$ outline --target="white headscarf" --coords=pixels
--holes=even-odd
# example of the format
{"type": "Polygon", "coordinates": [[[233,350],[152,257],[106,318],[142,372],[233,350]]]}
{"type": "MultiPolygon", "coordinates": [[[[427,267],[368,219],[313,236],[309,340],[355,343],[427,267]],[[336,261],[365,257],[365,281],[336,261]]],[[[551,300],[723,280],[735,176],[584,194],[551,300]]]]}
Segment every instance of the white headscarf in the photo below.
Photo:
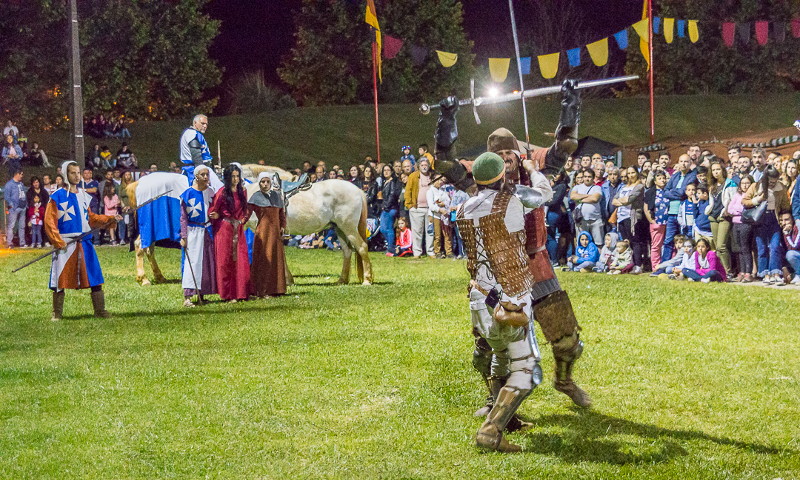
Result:
{"type": "Polygon", "coordinates": [[[198,173],[203,170],[210,170],[206,165],[202,164],[197,166],[194,168],[194,174],[196,177],[198,173]]]}
{"type": "Polygon", "coordinates": [[[65,184],[70,186],[68,175],[67,173],[68,167],[71,164],[78,166],[77,162],[73,160],[68,160],[64,162],[63,162],[60,168],[61,173],[65,184]]]}
{"type": "Polygon", "coordinates": [[[260,181],[264,178],[270,178],[271,182],[272,181],[272,177],[270,172],[261,172],[258,176],[257,181],[260,185],[260,181]]]}

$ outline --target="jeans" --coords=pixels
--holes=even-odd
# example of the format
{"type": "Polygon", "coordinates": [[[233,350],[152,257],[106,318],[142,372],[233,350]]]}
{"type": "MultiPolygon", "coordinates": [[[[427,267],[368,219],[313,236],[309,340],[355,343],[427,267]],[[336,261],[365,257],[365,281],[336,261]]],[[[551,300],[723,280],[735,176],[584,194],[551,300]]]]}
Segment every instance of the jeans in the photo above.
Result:
{"type": "Polygon", "coordinates": [[[117,163],[116,159],[112,157],[106,160],[103,160],[103,168],[110,170],[116,168],[117,163]]]}
{"type": "Polygon", "coordinates": [[[788,250],[786,254],[785,258],[794,272],[795,275],[800,275],[800,251],[794,250],[788,250]]]}
{"type": "Polygon", "coordinates": [[[427,231],[430,225],[429,208],[415,208],[409,209],[409,213],[412,233],[413,235],[413,253],[415,257],[422,255],[423,251],[423,242],[424,240],[425,252],[429,255],[433,255],[433,235],[428,235],[427,231]]]}
{"type": "Polygon", "coordinates": [[[43,245],[42,236],[42,231],[43,225],[31,225],[31,245],[43,245]]]}
{"type": "Polygon", "coordinates": [[[702,279],[709,278],[714,282],[722,282],[723,280],[722,275],[718,271],[714,270],[710,270],[705,275],[701,275],[696,271],[684,268],[681,272],[684,276],[693,280],[698,281],[702,279]]]}
{"type": "Polygon", "coordinates": [[[8,212],[6,230],[6,242],[10,248],[13,244],[14,230],[16,226],[19,243],[21,247],[26,245],[25,236],[25,232],[26,208],[11,208],[8,212]]]}
{"type": "Polygon", "coordinates": [[[123,217],[123,220],[117,223],[118,231],[118,235],[121,242],[125,243],[128,241],[127,236],[127,224],[123,217]]]}
{"type": "Polygon", "coordinates": [[[584,220],[581,221],[579,227],[580,227],[580,231],[576,232],[577,236],[582,231],[587,231],[592,235],[593,241],[599,248],[603,248],[605,232],[604,231],[604,223],[601,217],[600,219],[590,221],[584,220]]]}
{"type": "Polygon", "coordinates": [[[573,271],[579,271],[582,269],[588,269],[592,270],[595,265],[595,262],[587,261],[583,261],[583,262],[573,267],[573,271]]]}
{"type": "Polygon", "coordinates": [[[680,226],[678,222],[677,215],[669,215],[667,221],[663,247],[661,258],[664,261],[671,259],[675,251],[674,246],[674,237],[680,232],[680,226]]]}
{"type": "Polygon", "coordinates": [[[781,229],[777,221],[774,211],[768,210],[763,214],[762,223],[755,226],[755,235],[758,258],[757,260],[758,270],[758,275],[760,276],[781,274],[781,263],[784,257],[783,245],[781,235],[781,229]]]}
{"type": "Polygon", "coordinates": [[[397,209],[392,209],[388,211],[382,211],[380,217],[380,230],[386,241],[387,248],[387,252],[394,253],[395,251],[395,232],[394,225],[397,214],[397,209]]]}
{"type": "Polygon", "coordinates": [[[461,256],[465,256],[465,253],[463,241],[456,223],[453,224],[454,231],[453,236],[454,250],[457,251],[457,255],[461,256]]]}

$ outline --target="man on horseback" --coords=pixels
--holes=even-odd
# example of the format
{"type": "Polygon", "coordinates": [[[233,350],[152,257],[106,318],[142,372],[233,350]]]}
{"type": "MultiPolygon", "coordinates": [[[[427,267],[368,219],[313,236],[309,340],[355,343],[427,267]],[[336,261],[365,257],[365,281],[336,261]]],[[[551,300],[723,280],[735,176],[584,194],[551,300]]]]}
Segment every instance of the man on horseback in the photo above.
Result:
{"type": "Polygon", "coordinates": [[[183,172],[188,178],[189,186],[194,182],[194,169],[199,165],[204,165],[209,166],[213,159],[209,148],[205,139],[204,134],[208,126],[208,119],[206,115],[202,114],[198,114],[193,119],[192,126],[188,128],[182,133],[179,144],[179,153],[183,172]]]}

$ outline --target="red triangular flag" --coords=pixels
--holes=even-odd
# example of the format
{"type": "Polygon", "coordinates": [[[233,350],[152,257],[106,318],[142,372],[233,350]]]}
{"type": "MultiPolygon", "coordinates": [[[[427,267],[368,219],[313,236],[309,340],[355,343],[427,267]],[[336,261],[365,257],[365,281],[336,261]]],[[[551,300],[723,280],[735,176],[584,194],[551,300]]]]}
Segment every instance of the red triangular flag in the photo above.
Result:
{"type": "Polygon", "coordinates": [[[732,47],[734,42],[736,28],[736,24],[733,22],[724,22],[722,25],[722,34],[723,40],[726,46],[732,47]]]}
{"type": "Polygon", "coordinates": [[[794,18],[792,21],[792,36],[795,38],[800,38],[800,18],[794,18]]]}
{"type": "Polygon", "coordinates": [[[395,57],[399,52],[402,47],[403,43],[402,39],[395,38],[385,34],[383,36],[383,57],[387,59],[391,59],[395,57]]]}
{"type": "Polygon", "coordinates": [[[769,25],[769,21],[756,21],[755,26],[756,38],[759,45],[765,45],[768,41],[769,25]]]}

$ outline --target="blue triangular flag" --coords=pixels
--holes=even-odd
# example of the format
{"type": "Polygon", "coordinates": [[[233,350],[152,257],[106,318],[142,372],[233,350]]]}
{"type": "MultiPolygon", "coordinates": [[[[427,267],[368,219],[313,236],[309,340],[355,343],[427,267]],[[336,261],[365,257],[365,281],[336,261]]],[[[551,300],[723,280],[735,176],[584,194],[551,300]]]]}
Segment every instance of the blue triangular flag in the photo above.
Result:
{"type": "Polygon", "coordinates": [[[523,75],[527,75],[531,73],[531,57],[520,57],[519,60],[521,71],[523,75]]]}
{"type": "Polygon", "coordinates": [[[614,38],[620,49],[626,49],[628,46],[628,36],[627,29],[618,32],[614,34],[614,38]]]}
{"type": "Polygon", "coordinates": [[[684,38],[686,35],[686,27],[687,21],[685,20],[678,20],[676,21],[677,27],[677,36],[680,38],[684,38]]]}
{"type": "Polygon", "coordinates": [[[569,50],[567,50],[568,62],[570,67],[574,67],[579,66],[581,62],[580,53],[580,46],[569,50]]]}
{"type": "Polygon", "coordinates": [[[660,34],[661,32],[661,17],[655,16],[657,17],[653,17],[653,33],[656,34],[660,34]]]}

